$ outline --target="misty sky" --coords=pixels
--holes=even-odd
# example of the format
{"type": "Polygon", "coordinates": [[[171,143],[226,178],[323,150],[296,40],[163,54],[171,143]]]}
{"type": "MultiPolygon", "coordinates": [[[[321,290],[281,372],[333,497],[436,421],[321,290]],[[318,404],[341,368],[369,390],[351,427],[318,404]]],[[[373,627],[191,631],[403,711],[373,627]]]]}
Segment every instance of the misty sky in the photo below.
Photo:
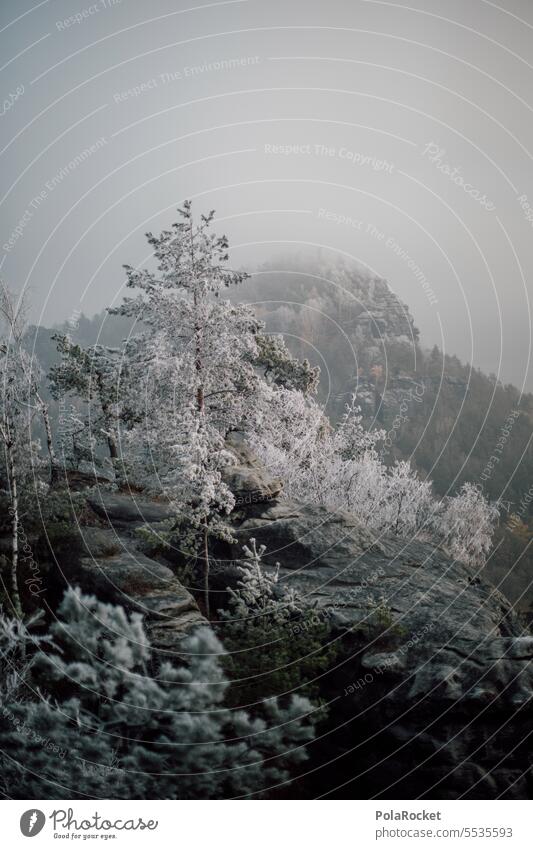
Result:
{"type": "Polygon", "coordinates": [[[386,280],[412,311],[426,346],[434,344],[516,384],[533,389],[529,373],[533,258],[533,109],[533,3],[522,0],[414,0],[408,5],[378,0],[241,0],[207,3],[132,0],[85,2],[2,0],[0,14],[2,47],[1,168],[2,235],[0,250],[1,275],[16,289],[30,288],[34,320],[50,325],[82,311],[90,315],[123,296],[123,263],[142,264],[150,258],[143,232],[169,226],[182,199],[192,198],[198,211],[214,208],[231,241],[233,264],[249,266],[305,246],[320,246],[330,256],[352,257],[386,280]]]}

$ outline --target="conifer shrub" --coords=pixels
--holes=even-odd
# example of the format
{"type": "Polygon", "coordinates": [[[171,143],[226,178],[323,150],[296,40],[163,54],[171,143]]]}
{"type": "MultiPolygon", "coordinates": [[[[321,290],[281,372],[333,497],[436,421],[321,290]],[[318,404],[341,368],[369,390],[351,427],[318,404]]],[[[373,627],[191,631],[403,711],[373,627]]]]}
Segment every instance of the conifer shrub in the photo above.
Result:
{"type": "Polygon", "coordinates": [[[291,588],[281,582],[278,569],[266,570],[261,561],[265,546],[257,547],[254,538],[244,548],[245,559],[240,566],[242,577],[235,589],[228,588],[230,600],[229,609],[219,612],[220,620],[219,632],[227,653],[223,661],[225,670],[233,683],[226,699],[233,705],[261,707],[263,699],[285,696],[293,692],[317,700],[321,678],[335,662],[338,647],[332,640],[327,614],[316,610],[291,588]]]}
{"type": "Polygon", "coordinates": [[[183,661],[179,664],[163,663],[155,676],[150,673],[150,649],[139,614],[127,615],[122,607],[103,603],[71,587],[65,594],[56,619],[43,643],[20,624],[4,618],[0,623],[1,674],[0,679],[0,747],[5,795],[15,798],[140,798],[183,799],[222,798],[269,794],[269,788],[288,782],[295,767],[306,759],[306,745],[314,736],[311,703],[301,696],[266,702],[262,717],[252,717],[245,711],[226,708],[224,701],[229,685],[223,673],[221,644],[210,628],[200,629],[183,644],[183,661]]]}

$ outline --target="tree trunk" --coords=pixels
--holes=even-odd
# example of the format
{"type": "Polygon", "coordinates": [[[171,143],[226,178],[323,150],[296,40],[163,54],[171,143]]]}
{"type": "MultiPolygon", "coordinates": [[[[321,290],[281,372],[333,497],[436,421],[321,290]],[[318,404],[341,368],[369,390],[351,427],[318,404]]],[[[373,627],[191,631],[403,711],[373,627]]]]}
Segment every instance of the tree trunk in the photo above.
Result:
{"type": "MultiPolygon", "coordinates": [[[[196,391],[196,402],[198,411],[203,415],[205,405],[203,379],[203,371],[201,337],[201,328],[196,318],[194,329],[195,353],[195,359],[194,363],[198,381],[196,391]]],[[[194,295],[194,307],[196,312],[198,308],[198,299],[196,293],[194,295]]]]}
{"type": "Polygon", "coordinates": [[[31,389],[31,394],[35,398],[36,404],[42,416],[45,429],[47,446],[50,462],[50,483],[54,481],[56,470],[56,461],[53,443],[52,431],[49,414],[48,405],[44,400],[33,380],[31,370],[29,373],[26,366],[24,356],[19,338],[18,343],[18,356],[21,368],[31,389]]]}
{"type": "MultiPolygon", "coordinates": [[[[107,443],[115,478],[115,484],[120,488],[124,482],[123,468],[123,464],[118,462],[119,454],[116,436],[116,432],[114,427],[108,428],[107,443]]],[[[106,412],[106,408],[102,405],[102,409],[107,420],[109,414],[106,412]]]]}
{"type": "Polygon", "coordinates": [[[200,385],[197,389],[196,396],[197,407],[200,413],[204,413],[204,394],[203,387],[200,385]]]}
{"type": "Polygon", "coordinates": [[[46,436],[47,447],[50,463],[50,481],[53,483],[56,472],[56,459],[53,444],[53,440],[48,407],[44,401],[39,398],[39,404],[44,424],[46,436]]]}
{"type": "Polygon", "coordinates": [[[113,431],[108,432],[107,440],[108,448],[111,460],[115,460],[118,459],[119,455],[118,451],[117,444],[113,431]]]}
{"type": "MultiPolygon", "coordinates": [[[[194,366],[197,380],[196,384],[195,397],[197,409],[201,416],[205,415],[204,369],[202,355],[202,329],[198,313],[199,305],[198,292],[193,288],[194,322],[194,343],[195,351],[194,366]]],[[[204,572],[203,576],[204,586],[204,599],[206,616],[209,620],[210,615],[209,592],[209,571],[210,565],[208,543],[208,519],[204,516],[203,523],[203,540],[204,572]]],[[[195,255],[192,216],[189,220],[191,273],[193,279],[195,274],[195,255]]]]}
{"type": "Polygon", "coordinates": [[[16,616],[22,620],[22,610],[18,585],[18,554],[19,516],[18,493],[16,470],[12,444],[8,443],[6,446],[8,457],[10,490],[11,494],[12,547],[11,579],[12,589],[12,603],[16,616]]]}
{"type": "Polygon", "coordinates": [[[101,399],[102,412],[103,412],[106,424],[107,436],[107,441],[109,453],[112,460],[118,459],[118,455],[117,442],[115,436],[115,430],[113,425],[114,421],[113,416],[109,410],[108,404],[101,399]]]}
{"type": "Polygon", "coordinates": [[[95,369],[96,378],[102,411],[105,421],[107,434],[107,441],[110,457],[112,461],[118,459],[118,452],[116,436],[116,415],[111,412],[109,403],[105,400],[106,387],[104,383],[103,374],[95,369]]]}
{"type": "MultiPolygon", "coordinates": [[[[198,319],[198,295],[197,291],[193,289],[193,301],[195,317],[194,330],[195,357],[194,364],[198,381],[195,394],[197,408],[199,412],[203,414],[205,401],[204,398],[203,375],[202,377],[203,368],[201,352],[201,328],[198,319]]],[[[195,271],[195,258],[194,235],[192,216],[189,219],[190,254],[191,270],[191,275],[194,279],[195,271]]]]}
{"type": "Polygon", "coordinates": [[[203,535],[204,557],[204,601],[206,613],[206,616],[209,620],[210,616],[209,591],[209,572],[210,566],[208,544],[208,530],[207,519],[204,519],[204,526],[203,535]]]}

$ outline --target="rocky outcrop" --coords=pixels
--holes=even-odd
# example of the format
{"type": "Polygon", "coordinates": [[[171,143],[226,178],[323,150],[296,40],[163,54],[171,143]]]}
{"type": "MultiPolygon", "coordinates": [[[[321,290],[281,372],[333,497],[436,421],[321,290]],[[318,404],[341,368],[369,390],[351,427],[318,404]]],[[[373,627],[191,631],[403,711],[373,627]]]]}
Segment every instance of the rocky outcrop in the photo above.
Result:
{"type": "Polygon", "coordinates": [[[394,798],[495,797],[524,798],[531,789],[530,766],[526,736],[533,731],[533,636],[523,636],[508,601],[493,587],[428,543],[390,538],[376,540],[347,513],[332,513],[315,506],[287,502],[261,507],[234,527],[238,542],[234,554],[251,536],[266,547],[265,564],[279,562],[281,579],[299,590],[316,608],[316,623],[331,623],[331,637],[340,647],[338,666],[322,680],[322,696],[330,705],[330,725],[325,739],[315,749],[321,792],[349,798],[375,796],[394,798]],[[335,766],[327,765],[334,752],[335,766]]]}
{"type": "MultiPolygon", "coordinates": [[[[386,373],[385,383],[380,382],[376,385],[375,379],[369,376],[359,375],[353,380],[353,390],[357,397],[357,402],[361,409],[366,426],[377,420],[385,429],[396,428],[418,416],[422,402],[439,394],[450,394],[459,405],[464,399],[468,389],[467,382],[457,378],[442,376],[438,378],[425,377],[401,372],[397,374],[386,373]]],[[[448,433],[455,419],[451,415],[451,421],[443,424],[443,432],[448,433]]]]}
{"type": "Polygon", "coordinates": [[[226,439],[226,447],[233,460],[224,470],[222,476],[224,481],[235,497],[236,502],[235,509],[245,509],[253,504],[272,501],[280,495],[282,488],[282,482],[268,473],[264,467],[245,443],[241,432],[231,432],[226,439]]]}
{"type": "Polygon", "coordinates": [[[102,493],[98,503],[99,513],[113,519],[108,527],[82,527],[80,531],[83,542],[83,556],[70,562],[64,569],[64,576],[69,583],[79,585],[84,591],[93,593],[99,598],[124,606],[127,611],[141,613],[150,642],[158,654],[171,657],[179,654],[181,641],[198,626],[207,624],[193,596],[181,583],[170,568],[145,555],[139,550],[136,537],[127,531],[137,528],[140,510],[145,517],[148,513],[160,520],[163,513],[163,506],[133,500],[127,505],[127,497],[102,493]]]}
{"type": "MultiPolygon", "coordinates": [[[[350,513],[279,499],[280,490],[237,436],[235,440],[234,493],[260,492],[264,500],[237,506],[232,517],[235,542],[217,553],[211,577],[212,610],[224,606],[226,589],[241,577],[236,563],[251,538],[266,546],[264,568],[279,568],[281,581],[295,587],[316,609],[306,628],[329,624],[327,640],[338,646],[337,660],[320,681],[320,695],[330,714],[311,750],[311,763],[294,791],[299,796],[327,795],[338,798],[528,798],[533,788],[528,738],[533,731],[533,638],[523,633],[506,598],[470,568],[449,558],[444,551],[425,541],[376,538],[350,513]]],[[[89,529],[85,536],[85,552],[73,577],[86,588],[144,614],[152,642],[160,652],[179,654],[181,636],[205,621],[191,593],[178,580],[171,569],[139,552],[133,530],[149,516],[155,524],[168,516],[167,506],[102,492],[98,502],[91,496],[93,507],[109,526],[89,529]]]]}
{"type": "Polygon", "coordinates": [[[526,739],[533,730],[533,638],[522,631],[508,601],[491,584],[429,542],[404,541],[389,537],[377,539],[349,513],[328,511],[318,506],[278,500],[235,513],[233,531],[236,542],[213,576],[213,589],[223,605],[223,587],[234,586],[239,574],[234,564],[251,538],[267,547],[263,559],[266,568],[279,568],[282,581],[296,588],[315,608],[315,623],[330,623],[330,639],[339,646],[339,662],[321,681],[321,697],[331,706],[328,729],[313,750],[317,784],[306,778],[306,791],[339,797],[438,798],[525,798],[531,791],[531,762],[526,739]]]}
{"type": "MultiPolygon", "coordinates": [[[[372,548],[382,551],[383,547],[361,524],[352,514],[343,511],[331,512],[319,506],[286,500],[256,508],[253,515],[246,517],[234,527],[238,547],[252,537],[266,546],[264,561],[273,565],[280,560],[283,570],[299,576],[295,581],[302,590],[311,569],[323,571],[325,577],[331,580],[336,576],[342,582],[344,574],[349,582],[352,576],[348,574],[353,560],[372,548]]],[[[238,556],[238,548],[233,552],[238,556]]]]}
{"type": "Polygon", "coordinates": [[[402,302],[392,290],[385,279],[375,277],[367,279],[353,273],[350,282],[350,286],[353,296],[365,306],[353,321],[352,329],[358,333],[359,338],[364,338],[369,341],[374,340],[392,339],[412,343],[418,341],[419,332],[406,304],[402,302]]]}
{"type": "Polygon", "coordinates": [[[104,490],[99,490],[98,492],[88,497],[88,502],[91,507],[100,518],[114,527],[132,527],[147,524],[151,524],[172,518],[174,514],[168,503],[158,502],[134,495],[120,494],[114,493],[104,490]]]}
{"type": "Polygon", "coordinates": [[[408,308],[393,291],[387,281],[370,273],[367,268],[352,260],[345,262],[338,258],[332,262],[324,254],[309,254],[283,258],[283,271],[277,263],[273,269],[263,265],[261,276],[247,284],[247,295],[254,304],[261,318],[265,319],[269,332],[297,332],[298,336],[309,341],[308,306],[318,313],[311,318],[312,333],[319,332],[320,320],[326,318],[324,330],[332,319],[340,324],[344,330],[366,346],[379,346],[384,341],[407,341],[411,344],[419,339],[419,334],[408,308]]]}

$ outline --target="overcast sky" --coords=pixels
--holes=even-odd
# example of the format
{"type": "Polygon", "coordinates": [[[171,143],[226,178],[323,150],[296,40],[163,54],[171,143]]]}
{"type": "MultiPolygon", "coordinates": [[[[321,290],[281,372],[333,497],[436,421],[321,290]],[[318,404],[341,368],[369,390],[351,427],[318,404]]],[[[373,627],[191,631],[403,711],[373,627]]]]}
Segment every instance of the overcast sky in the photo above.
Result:
{"type": "Polygon", "coordinates": [[[124,283],[122,263],[143,264],[149,256],[143,232],[168,227],[181,200],[192,197],[199,212],[213,208],[231,241],[233,264],[246,266],[309,243],[356,260],[386,279],[413,312],[424,340],[517,384],[533,388],[529,367],[533,257],[533,49],[533,4],[524,0],[413,0],[409,5],[379,0],[241,0],[207,3],[132,0],[87,2],[1,0],[2,80],[1,132],[2,275],[14,288],[30,287],[35,320],[50,324],[83,310],[88,316],[121,297],[124,283]]]}

